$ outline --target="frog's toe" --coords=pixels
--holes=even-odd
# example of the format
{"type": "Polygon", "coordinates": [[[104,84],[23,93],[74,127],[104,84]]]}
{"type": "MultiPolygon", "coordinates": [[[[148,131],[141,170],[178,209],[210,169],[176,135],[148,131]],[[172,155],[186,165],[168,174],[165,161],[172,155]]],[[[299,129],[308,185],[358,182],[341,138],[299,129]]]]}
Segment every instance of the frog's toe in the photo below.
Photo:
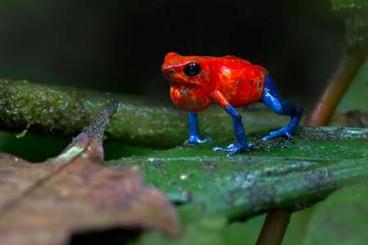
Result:
{"type": "Polygon", "coordinates": [[[294,136],[291,132],[287,131],[286,133],[285,131],[285,137],[290,140],[291,140],[295,137],[294,136]]]}
{"type": "Polygon", "coordinates": [[[275,133],[274,132],[270,132],[268,135],[262,138],[263,139],[261,140],[266,142],[271,140],[277,137],[275,133]]]}
{"type": "Polygon", "coordinates": [[[234,148],[234,144],[231,144],[226,147],[213,147],[213,151],[216,152],[229,152],[234,148]]]}
{"type": "Polygon", "coordinates": [[[204,137],[194,136],[190,136],[189,139],[187,139],[184,143],[184,145],[196,145],[206,143],[212,141],[212,138],[210,137],[204,137]]]}
{"type": "Polygon", "coordinates": [[[236,146],[236,142],[235,144],[229,144],[228,146],[224,147],[214,147],[213,150],[215,152],[229,152],[227,153],[234,151],[234,149],[239,148],[236,146]]]}
{"type": "Polygon", "coordinates": [[[239,153],[242,153],[244,150],[239,147],[234,147],[230,149],[228,149],[230,150],[226,152],[228,153],[227,156],[233,156],[239,153]]]}
{"type": "Polygon", "coordinates": [[[249,151],[252,149],[253,145],[254,144],[249,142],[247,143],[235,143],[231,144],[226,147],[215,147],[214,146],[213,151],[218,152],[226,152],[228,156],[232,156],[236,154],[241,153],[245,151],[249,151]]]}
{"type": "Polygon", "coordinates": [[[281,128],[281,129],[270,132],[268,135],[262,138],[263,141],[268,141],[272,140],[276,138],[283,137],[289,139],[289,140],[294,138],[293,132],[294,131],[287,128],[281,128]]]}
{"type": "Polygon", "coordinates": [[[226,152],[227,151],[227,147],[213,147],[213,151],[216,152],[226,152]]]}
{"type": "Polygon", "coordinates": [[[254,143],[250,142],[248,142],[247,145],[247,150],[249,150],[249,151],[253,149],[254,145],[254,143]]]}

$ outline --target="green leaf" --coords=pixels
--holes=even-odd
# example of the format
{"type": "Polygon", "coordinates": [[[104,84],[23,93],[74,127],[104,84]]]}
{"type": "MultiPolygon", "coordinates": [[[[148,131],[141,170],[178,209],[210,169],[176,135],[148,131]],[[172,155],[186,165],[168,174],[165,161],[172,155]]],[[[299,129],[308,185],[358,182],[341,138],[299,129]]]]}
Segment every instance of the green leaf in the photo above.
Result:
{"type": "Polygon", "coordinates": [[[366,226],[367,222],[368,206],[367,207],[368,196],[367,181],[362,184],[340,190],[332,195],[325,201],[320,203],[315,208],[306,232],[304,240],[302,244],[308,245],[331,244],[352,245],[365,244],[368,239],[367,227],[366,226]]]}
{"type": "MultiPolygon", "coordinates": [[[[112,166],[117,167],[128,164],[136,164],[142,169],[148,182],[164,190],[173,201],[184,204],[178,208],[183,226],[182,236],[174,241],[157,233],[148,233],[139,240],[138,244],[205,244],[254,244],[265,216],[251,217],[272,209],[283,208],[294,210],[301,209],[323,199],[340,187],[358,182],[368,177],[368,129],[354,129],[327,127],[325,128],[303,128],[294,141],[279,140],[265,144],[252,137],[256,142],[256,147],[253,152],[233,157],[227,157],[220,153],[213,153],[211,147],[218,144],[222,145],[230,142],[219,142],[196,147],[185,147],[181,146],[170,150],[161,150],[143,157],[135,157],[125,158],[109,162],[112,166]],[[240,222],[239,219],[248,219],[247,222],[240,222]]],[[[310,215],[303,212],[297,214],[293,225],[289,229],[285,244],[294,244],[301,239],[308,228],[310,215]]]]}
{"type": "Polygon", "coordinates": [[[276,208],[298,209],[322,199],[339,187],[358,181],[368,175],[368,129],[319,128],[321,129],[304,128],[294,142],[281,140],[268,143],[257,142],[257,146],[253,152],[233,157],[227,157],[222,153],[213,153],[210,144],[198,147],[179,147],[165,151],[161,151],[142,157],[125,158],[109,162],[113,166],[132,164],[138,165],[143,171],[147,181],[165,191],[173,201],[181,203],[190,203],[189,207],[193,205],[199,205],[204,214],[225,214],[228,218],[249,217],[276,208]]]}

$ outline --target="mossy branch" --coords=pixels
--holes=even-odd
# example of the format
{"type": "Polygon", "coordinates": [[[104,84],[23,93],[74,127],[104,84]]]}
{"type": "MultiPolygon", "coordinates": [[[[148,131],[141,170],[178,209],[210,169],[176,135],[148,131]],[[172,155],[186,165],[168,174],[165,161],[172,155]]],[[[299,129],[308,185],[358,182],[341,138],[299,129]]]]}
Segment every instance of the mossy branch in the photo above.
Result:
{"type": "MultiPolygon", "coordinates": [[[[119,101],[118,110],[107,129],[106,134],[110,139],[122,139],[128,142],[166,147],[181,144],[187,136],[186,114],[172,107],[157,105],[133,97],[87,91],[73,88],[66,88],[39,84],[21,81],[0,80],[0,123],[3,129],[12,130],[23,130],[28,128],[32,131],[41,132],[47,134],[75,135],[94,118],[108,100],[115,99],[119,101]]],[[[224,112],[218,113],[215,107],[200,115],[202,133],[217,138],[232,137],[233,131],[229,117],[224,112]]],[[[247,113],[246,120],[250,133],[280,126],[284,123],[283,118],[277,117],[266,111],[259,110],[247,113]]]]}

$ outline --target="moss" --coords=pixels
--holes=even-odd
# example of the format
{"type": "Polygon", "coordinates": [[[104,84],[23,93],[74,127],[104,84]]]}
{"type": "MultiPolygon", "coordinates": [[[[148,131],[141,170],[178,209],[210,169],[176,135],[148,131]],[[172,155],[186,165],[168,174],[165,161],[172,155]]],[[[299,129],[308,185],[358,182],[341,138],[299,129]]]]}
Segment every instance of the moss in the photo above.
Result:
{"type": "MultiPolygon", "coordinates": [[[[126,96],[118,96],[75,89],[50,86],[21,81],[0,80],[0,120],[4,129],[21,130],[28,128],[32,131],[41,132],[45,134],[51,134],[72,135],[76,134],[91,121],[94,119],[105,103],[115,97],[119,102],[118,110],[107,129],[106,134],[110,139],[123,139],[127,142],[143,145],[153,145],[159,147],[166,147],[181,144],[187,137],[186,117],[184,113],[167,106],[153,104],[147,101],[136,99],[126,96]]],[[[203,134],[218,138],[233,138],[233,131],[231,121],[229,116],[219,108],[213,108],[200,115],[201,127],[203,134]]],[[[270,112],[262,110],[246,112],[244,121],[249,133],[257,132],[282,125],[286,118],[278,117],[270,112]]]]}
{"type": "Polygon", "coordinates": [[[54,132],[61,131],[66,134],[75,133],[90,122],[93,114],[92,111],[78,94],[76,90],[60,90],[54,87],[47,87],[42,85],[34,84],[24,81],[18,81],[0,80],[0,96],[1,110],[0,112],[1,122],[5,127],[17,129],[25,128],[29,125],[33,128],[41,129],[46,132],[54,132]]]}

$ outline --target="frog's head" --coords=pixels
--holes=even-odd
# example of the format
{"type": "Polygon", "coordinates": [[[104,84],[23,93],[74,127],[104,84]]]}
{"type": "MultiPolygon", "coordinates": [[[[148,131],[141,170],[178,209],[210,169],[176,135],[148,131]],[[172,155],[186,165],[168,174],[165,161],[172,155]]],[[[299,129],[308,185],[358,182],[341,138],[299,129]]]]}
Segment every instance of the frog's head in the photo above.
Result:
{"type": "Polygon", "coordinates": [[[170,52],[165,56],[164,61],[161,67],[162,72],[166,78],[168,80],[174,84],[178,84],[189,87],[200,87],[207,86],[209,82],[209,69],[208,65],[205,61],[205,57],[195,56],[182,56],[174,52],[170,52]]]}

